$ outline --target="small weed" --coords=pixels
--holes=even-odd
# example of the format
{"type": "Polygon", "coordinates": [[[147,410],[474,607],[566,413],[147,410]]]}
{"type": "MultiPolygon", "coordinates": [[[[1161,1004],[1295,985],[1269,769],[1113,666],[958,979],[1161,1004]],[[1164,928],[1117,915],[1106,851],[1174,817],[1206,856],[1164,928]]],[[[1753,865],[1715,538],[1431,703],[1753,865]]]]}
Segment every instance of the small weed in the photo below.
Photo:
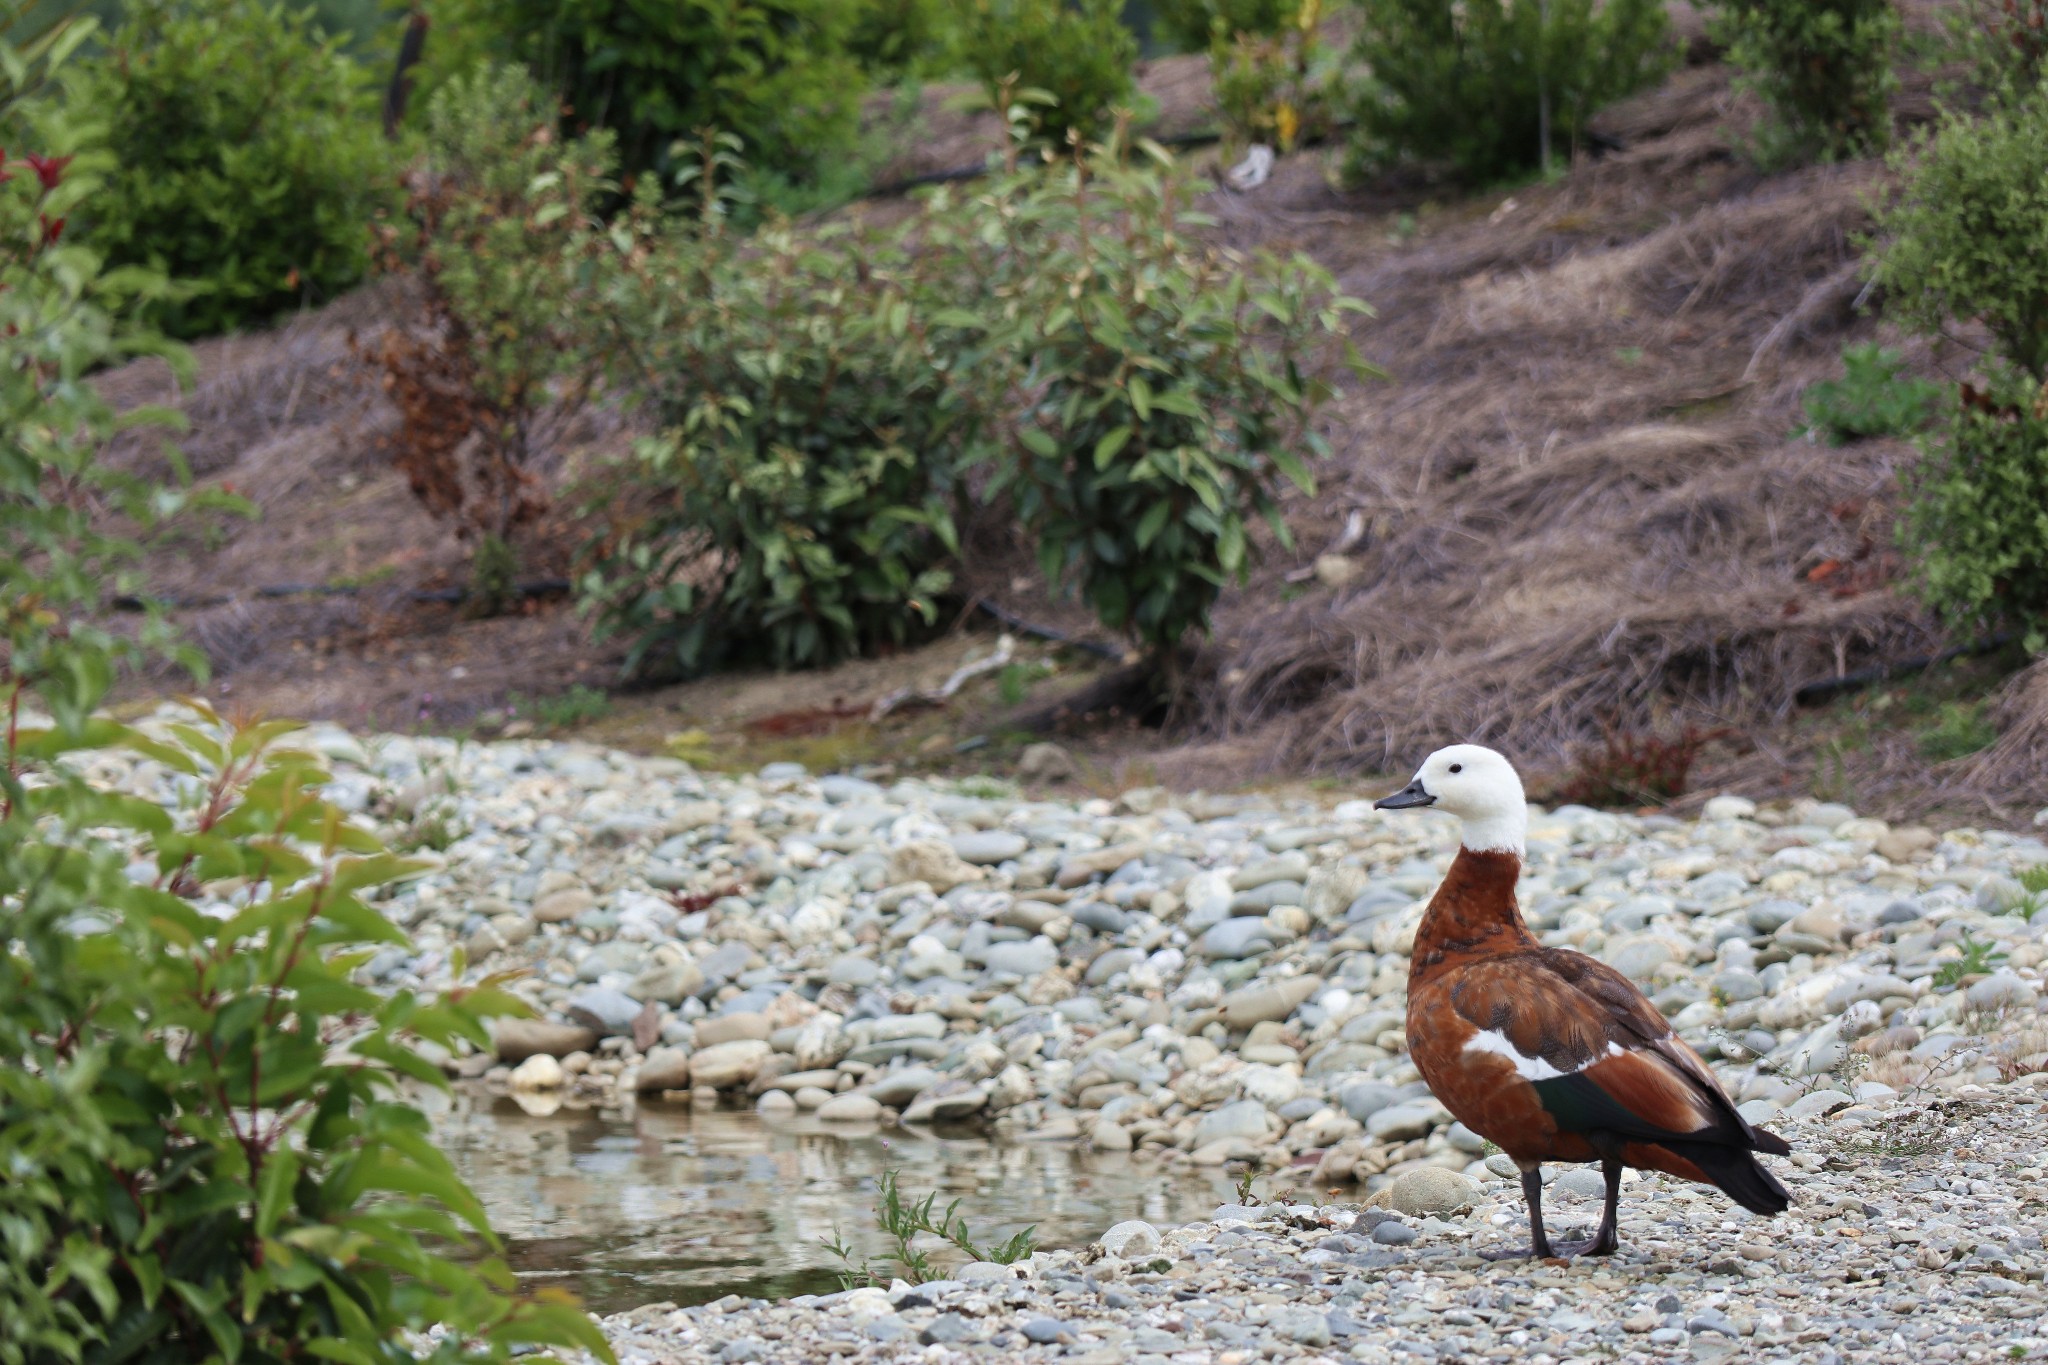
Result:
{"type": "Polygon", "coordinates": [[[1859,1137],[1848,1145],[1848,1151],[1861,1157],[1918,1157],[1951,1150],[1952,1143],[1944,1115],[1936,1106],[1916,1109],[1896,1109],[1864,1129],[1859,1137]]]}
{"type": "Polygon", "coordinates": [[[1018,794],[1018,787],[1013,783],[987,774],[978,774],[961,778],[955,784],[956,793],[964,797],[989,800],[1014,800],[1018,794]]]}
{"type": "Polygon", "coordinates": [[[1936,988],[1947,989],[1958,986],[1965,977],[1990,973],[2003,963],[2008,955],[1989,941],[1979,941],[1965,934],[1958,945],[1962,951],[1962,956],[1942,964],[1934,975],[1933,981],[1936,988]]]}
{"type": "Polygon", "coordinates": [[[1947,390],[1941,383],[1899,374],[1904,362],[1897,352],[1873,343],[1848,347],[1843,353],[1844,378],[1810,384],[1802,399],[1809,423],[1800,432],[1835,446],[1871,436],[1910,435],[1927,426],[1947,390]]]}
{"type": "Polygon", "coordinates": [[[1640,364],[1644,357],[1644,348],[1634,346],[1616,348],[1615,359],[1621,364],[1629,366],[1640,364]]]}
{"type": "Polygon", "coordinates": [[[1238,1205],[1249,1205],[1254,1203],[1254,1184],[1259,1175],[1258,1168],[1253,1165],[1247,1165],[1238,1172],[1235,1188],[1238,1205]]]}
{"type": "Polygon", "coordinates": [[[1986,717],[1983,702],[1950,701],[1942,704],[1937,710],[1934,723],[1921,733],[1918,744],[1921,754],[1931,762],[1944,762],[1974,754],[1990,746],[1997,739],[1997,732],[1986,717]]]}
{"type": "MultiPolygon", "coordinates": [[[[958,1214],[960,1200],[955,1200],[935,1216],[937,1192],[927,1194],[920,1202],[906,1202],[902,1195],[898,1172],[885,1170],[879,1178],[875,1211],[878,1227],[894,1243],[889,1258],[902,1268],[902,1277],[914,1285],[936,1277],[928,1252],[914,1245],[920,1235],[936,1236],[975,1260],[1007,1265],[1028,1259],[1036,1249],[1035,1226],[1023,1229],[1005,1243],[981,1245],[974,1242],[968,1225],[958,1214]]],[[[888,1283],[884,1272],[866,1259],[854,1260],[854,1249],[836,1233],[822,1243],[842,1263],[838,1275],[844,1289],[888,1283]]]]}
{"type": "Polygon", "coordinates": [[[509,708],[516,714],[530,721],[543,732],[569,729],[605,716],[611,703],[604,692],[586,685],[576,684],[566,692],[548,697],[526,697],[514,692],[508,700],[509,708]]]}
{"type": "Polygon", "coordinates": [[[2048,905],[2048,879],[2048,863],[2022,869],[2017,876],[2022,890],[2021,897],[2005,908],[2003,913],[2018,917],[2029,923],[2048,905]]]}
{"type": "Polygon", "coordinates": [[[403,791],[381,790],[373,799],[373,808],[384,818],[400,824],[388,841],[398,853],[444,852],[469,832],[461,817],[458,804],[461,746],[459,742],[455,754],[447,759],[423,755],[418,780],[403,791]]]}
{"type": "Polygon", "coordinates": [[[997,686],[1002,703],[1006,706],[1018,706],[1024,701],[1032,685],[1054,675],[1054,670],[1043,663],[1031,662],[1016,662],[1006,666],[997,673],[997,686]]]}

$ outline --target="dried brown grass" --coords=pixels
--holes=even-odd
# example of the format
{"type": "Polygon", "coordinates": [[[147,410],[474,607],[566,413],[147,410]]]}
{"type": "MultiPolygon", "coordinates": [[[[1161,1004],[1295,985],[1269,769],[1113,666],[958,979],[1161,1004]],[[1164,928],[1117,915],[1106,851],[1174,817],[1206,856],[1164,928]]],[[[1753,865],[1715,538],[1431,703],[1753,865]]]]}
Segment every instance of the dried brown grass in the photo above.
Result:
{"type": "MultiPolygon", "coordinates": [[[[1889,545],[1895,470],[1912,448],[1894,439],[1831,449],[1794,436],[1802,387],[1837,370],[1841,346],[1879,332],[1918,368],[1959,365],[1957,354],[1898,339],[1852,308],[1856,241],[1886,174],[1872,162],[1760,177],[1737,155],[1754,115],[1718,67],[1700,67],[1611,112],[1602,126],[1625,150],[1575,167],[1565,179],[1446,210],[1429,205],[1430,186],[1382,189],[1378,215],[1341,234],[1316,232],[1334,209],[1367,210],[1371,195],[1345,197],[1297,172],[1265,213],[1244,198],[1222,204],[1224,227],[1237,241],[1313,249],[1380,313],[1359,341],[1395,382],[1352,391],[1336,408],[1325,489],[1290,509],[1302,555],[1275,559],[1272,578],[1312,556],[1355,509],[1371,528],[1351,581],[1277,605],[1271,580],[1226,603],[1203,673],[1199,728],[1205,737],[1261,735],[1272,767],[1402,769],[1436,744],[1469,739],[1504,747],[1533,769],[1556,771],[1610,728],[1626,733],[1732,726],[1752,734],[1788,717],[1801,684],[1941,645],[1938,627],[1900,587],[1889,545]],[[1830,559],[1852,567],[1849,577],[1810,582],[1806,574],[1830,559]],[[1413,240],[1384,228],[1413,213],[1413,240]]],[[[2041,745],[2048,753],[2048,683],[2041,684],[2041,745]]]]}

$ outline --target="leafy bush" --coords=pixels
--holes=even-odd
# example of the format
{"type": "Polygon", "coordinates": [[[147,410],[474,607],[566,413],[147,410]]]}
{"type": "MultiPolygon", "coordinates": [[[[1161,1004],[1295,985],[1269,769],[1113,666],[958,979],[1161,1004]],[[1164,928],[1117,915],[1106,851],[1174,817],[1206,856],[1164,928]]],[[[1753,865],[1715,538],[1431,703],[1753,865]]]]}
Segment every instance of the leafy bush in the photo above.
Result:
{"type": "Polygon", "coordinates": [[[2037,652],[2048,644],[2048,481],[2048,394],[2037,381],[2005,368],[1985,391],[1965,385],[1963,399],[1937,440],[1929,442],[1917,467],[1906,476],[1901,535],[1926,598],[1953,622],[1968,626],[2010,619],[2025,629],[2027,649],[2037,652]]]}
{"type": "Polygon", "coordinates": [[[953,34],[947,0],[857,0],[845,48],[868,73],[884,79],[941,75],[951,56],[953,34]]]}
{"type": "Polygon", "coordinates": [[[1225,42],[1239,35],[1274,36],[1299,20],[1303,0],[1155,0],[1153,7],[1154,23],[1179,50],[1194,52],[1209,49],[1220,40],[1225,42]]]}
{"type": "Polygon", "coordinates": [[[1300,142],[1322,136],[1334,122],[1338,73],[1326,55],[1319,34],[1321,0],[1304,0],[1297,21],[1270,35],[1239,33],[1217,39],[1210,52],[1213,92],[1229,144],[1239,148],[1259,142],[1285,154],[1300,142]]]}
{"type": "Polygon", "coordinates": [[[1972,79],[1999,103],[2023,100],[2039,89],[2044,75],[2048,75],[2048,0],[1965,0],[1945,15],[1952,42],[1970,66],[1972,79]]]}
{"type": "Polygon", "coordinates": [[[1951,319],[1980,321],[1992,333],[1998,355],[2038,380],[2048,379],[2048,96],[1994,110],[1978,120],[1948,114],[1933,133],[1893,160],[1904,179],[1898,199],[1877,216],[1880,242],[1874,274],[1885,290],[1887,314],[1916,331],[1937,335],[1951,319]]]}
{"type": "Polygon", "coordinates": [[[99,129],[87,144],[111,158],[110,186],[75,229],[113,265],[146,265],[198,286],[181,300],[162,303],[162,324],[175,335],[192,337],[265,321],[284,309],[331,296],[359,281],[369,263],[366,227],[375,209],[395,196],[396,175],[376,120],[374,99],[356,65],[300,17],[279,6],[232,0],[139,0],[102,50],[70,69],[61,101],[66,114],[99,129]]]}
{"type": "Polygon", "coordinates": [[[1575,144],[1587,119],[1597,108],[1658,78],[1674,59],[1660,0],[1551,0],[1548,6],[1492,0],[1360,0],[1360,26],[1353,55],[1367,70],[1355,108],[1359,131],[1353,166],[1362,170],[1401,156],[1448,161],[1472,178],[1489,179],[1520,172],[1575,144]]]}
{"type": "Polygon", "coordinates": [[[615,132],[621,165],[629,175],[672,170],[677,141],[693,141],[707,127],[741,137],[753,168],[796,184],[809,182],[841,161],[853,145],[866,81],[847,47],[859,7],[837,0],[446,0],[440,27],[475,33],[494,55],[524,61],[569,110],[563,129],[605,127],[615,132]]]}
{"type": "MultiPolygon", "coordinates": [[[[479,1207],[425,1133],[425,1118],[395,1093],[403,1078],[440,1083],[420,1045],[487,1040],[481,1021],[515,1003],[493,986],[432,1000],[371,994],[352,979],[371,946],[404,942],[368,895],[409,871],[316,794],[324,778],[315,760],[276,747],[288,725],[231,727],[201,708],[190,724],[140,731],[94,716],[123,652],[89,623],[112,568],[135,547],[93,530],[86,508],[113,499],[144,524],[177,498],[113,475],[94,458],[118,422],[83,376],[94,366],[156,349],[189,375],[189,360],[136,325],[133,308],[162,284],[136,267],[102,275],[94,252],[61,242],[60,218],[91,212],[89,164],[38,155],[0,187],[0,702],[0,1157],[0,1362],[321,1358],[398,1365],[436,1324],[435,1360],[505,1360],[521,1344],[571,1344],[607,1354],[594,1325],[568,1301],[514,1302],[502,1260],[460,1264],[443,1256],[493,1242],[479,1207]],[[170,805],[101,789],[81,774],[135,764],[170,805]]],[[[14,51],[0,46],[0,74],[20,70],[14,51]]]]}
{"type": "Polygon", "coordinates": [[[1903,362],[1897,352],[1870,342],[1843,350],[1844,378],[1810,384],[1801,399],[1810,424],[1807,429],[1833,446],[1869,436],[1910,435],[1927,427],[1948,389],[1938,382],[1902,374],[1903,362]]]}
{"type": "Polygon", "coordinates": [[[603,632],[630,635],[629,672],[657,676],[688,675],[734,659],[766,660],[780,666],[817,666],[903,639],[934,620],[956,539],[948,501],[962,428],[962,375],[936,348],[932,323],[900,244],[838,224],[807,232],[776,222],[744,244],[721,227],[712,174],[734,169],[728,147],[706,152],[703,230],[645,223],[650,238],[628,253],[612,299],[615,353],[625,382],[650,401],[662,434],[639,444],[610,494],[607,528],[583,585],[603,632]]]}
{"type": "Polygon", "coordinates": [[[2048,209],[2048,101],[2038,98],[1994,107],[1980,120],[1948,114],[1934,133],[1894,160],[1905,174],[1900,197],[1877,218],[1884,243],[1874,269],[1892,316],[1914,330],[1938,335],[1953,320],[1978,320],[1995,343],[1978,386],[1965,385],[1962,401],[1905,482],[1907,501],[1900,532],[1928,601],[1957,623],[2017,620],[2035,651],[2048,643],[2048,524],[2039,512],[2048,496],[2048,209]]]}
{"type": "Polygon", "coordinates": [[[965,0],[956,16],[960,59],[999,111],[1008,112],[1010,88],[1039,97],[1031,116],[1037,135],[1055,146],[1065,146],[1071,133],[1090,140],[1106,129],[1105,115],[1133,92],[1131,67],[1136,55],[1136,39],[1121,21],[1119,0],[965,0]]]}
{"type": "Polygon", "coordinates": [[[1761,136],[1758,152],[1767,164],[1871,155],[1883,151],[1889,140],[1888,98],[1896,83],[1892,65],[1902,25],[1892,0],[1723,0],[1709,28],[1726,47],[1728,60],[1745,73],[1743,83],[1761,95],[1771,108],[1776,122],[1761,136]]]}
{"type": "Polygon", "coordinates": [[[605,258],[594,244],[595,204],[611,187],[611,138],[601,130],[581,139],[559,138],[550,101],[522,69],[487,64],[447,84],[434,96],[427,117],[427,157],[408,202],[410,241],[391,225],[380,230],[387,266],[411,271],[427,315],[423,329],[389,329],[362,350],[379,365],[402,420],[390,449],[423,506],[475,543],[472,608],[491,612],[509,605],[518,569],[511,536],[546,510],[548,497],[532,467],[545,436],[543,416],[575,407],[590,367],[580,310],[589,306],[588,267],[605,258]]]}
{"type": "Polygon", "coordinates": [[[1013,174],[974,201],[981,223],[964,234],[969,242],[1001,242],[1014,278],[998,278],[992,294],[1021,302],[994,341],[1012,357],[1004,414],[1013,439],[988,455],[987,497],[1006,499],[1038,548],[1043,571],[1054,584],[1072,579],[1104,625],[1139,640],[1171,684],[1177,650],[1187,633],[1206,630],[1212,605],[1226,583],[1243,577],[1257,555],[1247,521],[1261,516],[1285,545],[1277,498],[1280,481],[1311,487],[1305,457],[1323,450],[1307,419],[1329,390],[1302,369],[1319,339],[1342,332],[1345,313],[1368,311],[1362,303],[1337,294],[1329,274],[1304,256],[1245,255],[1204,245],[1188,231],[1208,221],[1188,208],[1197,186],[1170,171],[1163,150],[1128,161],[1120,137],[1091,155],[1013,174]]]}

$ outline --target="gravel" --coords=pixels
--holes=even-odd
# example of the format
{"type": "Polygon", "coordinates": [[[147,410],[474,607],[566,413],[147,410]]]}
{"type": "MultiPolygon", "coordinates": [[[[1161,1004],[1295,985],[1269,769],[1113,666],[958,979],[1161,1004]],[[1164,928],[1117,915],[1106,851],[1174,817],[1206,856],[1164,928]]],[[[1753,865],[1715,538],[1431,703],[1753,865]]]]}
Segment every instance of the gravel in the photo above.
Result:
{"type": "MultiPolygon", "coordinates": [[[[500,1024],[495,1053],[447,1055],[445,1068],[530,1109],[718,1102],[822,1113],[850,1137],[896,1123],[967,1119],[1011,1138],[1092,1143],[1135,1163],[1256,1166],[1263,1198],[1321,1198],[1170,1230],[1135,1262],[1102,1251],[1041,1253],[1027,1278],[974,1279],[900,1314],[879,1287],[858,1301],[654,1308],[606,1321],[624,1360],[991,1356],[1247,1361],[1266,1355],[1716,1358],[1740,1350],[1819,1360],[1960,1359],[2032,1344],[2040,1303],[2043,1126],[2033,1074],[2048,1067],[2041,984],[2048,925],[2020,874],[2048,862],[2048,845],[2025,833],[1891,826],[1839,806],[1715,797],[1697,819],[1533,809],[1521,902],[1538,937],[1621,965],[1717,1069],[1747,1115],[1792,1137],[1798,1208],[1767,1223],[1706,1192],[1647,1177],[1624,1190],[1621,1257],[1576,1267],[1479,1264],[1471,1249],[1526,1236],[1517,1179],[1428,1095],[1404,1049],[1406,958],[1423,905],[1456,848],[1453,821],[1375,814],[1366,798],[1337,803],[1131,791],[1114,800],[1034,800],[999,782],[899,780],[877,770],[818,779],[787,763],[735,777],[569,743],[357,737],[323,726],[306,738],[333,762],[332,799],[402,846],[417,791],[454,791],[442,812],[461,835],[379,905],[413,937],[359,969],[365,985],[426,991],[509,970],[539,1018],[500,1024]]],[[[94,778],[174,804],[190,781],[150,761],[95,757],[94,778]]],[[[1560,1220],[1598,1216],[1575,1182],[1556,1202],[1560,1220]]],[[[1060,755],[1038,750],[1033,771],[1057,773],[1060,755]]]]}

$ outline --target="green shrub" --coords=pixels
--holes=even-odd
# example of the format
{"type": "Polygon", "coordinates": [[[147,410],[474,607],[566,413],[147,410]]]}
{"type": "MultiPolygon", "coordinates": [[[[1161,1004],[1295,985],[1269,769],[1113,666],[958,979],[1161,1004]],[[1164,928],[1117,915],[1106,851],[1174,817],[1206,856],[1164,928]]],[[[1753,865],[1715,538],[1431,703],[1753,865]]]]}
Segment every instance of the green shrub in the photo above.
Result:
{"type": "Polygon", "coordinates": [[[1236,150],[1258,142],[1285,154],[1299,143],[1321,137],[1334,122],[1339,74],[1319,38],[1320,0],[1305,0],[1298,21],[1269,36],[1242,32],[1215,40],[1210,52],[1212,87],[1228,145],[1236,150]]]}
{"type": "Polygon", "coordinates": [[[1807,430],[1833,446],[1864,437],[1910,435],[1923,429],[1932,420],[1948,388],[1938,382],[1902,374],[1903,364],[1898,352],[1870,343],[1846,348],[1843,353],[1844,378],[1817,382],[1807,388],[1801,399],[1809,422],[1807,430]]]}
{"type": "Polygon", "coordinates": [[[869,74],[888,81],[908,77],[943,75],[951,59],[953,37],[948,0],[856,0],[846,50],[869,74]]]}
{"type": "Polygon", "coordinates": [[[854,145],[865,80],[848,47],[858,7],[837,0],[444,0],[442,27],[477,35],[492,54],[521,61],[569,108],[564,131],[601,126],[615,132],[621,165],[629,175],[672,170],[675,146],[712,127],[740,137],[754,169],[802,185],[841,162],[854,145]]]}
{"type": "Polygon", "coordinates": [[[2012,620],[2025,630],[2031,650],[2048,644],[2048,464],[2048,124],[2048,98],[1997,104],[1979,120],[1949,113],[1934,132],[1893,158],[1903,181],[1898,199],[1877,215],[1881,246],[1874,268],[1891,316],[1913,330],[1940,335],[1955,321],[1979,321],[1994,340],[1977,385],[1967,385],[1946,427],[1925,444],[1919,467],[1906,475],[1901,536],[1925,597],[1950,620],[1963,625],[2012,620]]]}
{"type": "Polygon", "coordinates": [[[1297,22],[1303,6],[1302,0],[1153,0],[1154,31],[1161,31],[1179,50],[1193,52],[1208,50],[1219,40],[1227,41],[1239,35],[1273,37],[1297,22]]]}
{"type": "Polygon", "coordinates": [[[1879,214],[1875,276],[1884,289],[1887,314],[1919,333],[1939,334],[1951,320],[1980,322],[1991,332],[1998,355],[2038,380],[2048,378],[2048,96],[1995,109],[1979,120],[1948,114],[1934,132],[1893,159],[1904,180],[1897,200],[1879,214]]]}
{"type": "Polygon", "coordinates": [[[1903,478],[1906,499],[1900,533],[1924,596],[1949,620],[1964,627],[2011,621],[2024,630],[2028,650],[2037,652],[2048,644],[2048,396],[2035,380],[2004,368],[1985,391],[1967,387],[1945,430],[1925,446],[1920,463],[1903,478]]]}
{"type": "Polygon", "coordinates": [[[581,139],[557,136],[553,105],[524,69],[484,64],[437,91],[427,112],[424,161],[408,204],[408,233],[388,225],[380,229],[388,268],[409,272],[425,310],[421,326],[389,329],[361,350],[380,367],[402,422],[390,442],[391,454],[425,508],[474,545],[470,609],[486,614],[509,606],[518,569],[513,534],[545,511],[550,498],[533,467],[546,442],[546,422],[578,404],[593,365],[584,310],[591,306],[588,272],[609,258],[597,241],[596,203],[612,190],[611,136],[601,129],[581,139]]]}
{"type": "Polygon", "coordinates": [[[1872,155],[1883,151],[1889,140],[1888,97],[1897,84],[1892,67],[1902,25],[1892,0],[1723,0],[1709,30],[1727,47],[1727,60],[1744,72],[1743,83],[1763,97],[1775,120],[1761,135],[1757,151],[1766,164],[1872,155]]]}
{"type": "Polygon", "coordinates": [[[1960,56],[1969,64],[1971,79],[1998,104],[2026,99],[2038,90],[2048,71],[2048,0],[1964,0],[1945,15],[1951,41],[1960,56]]]}
{"type": "MultiPolygon", "coordinates": [[[[442,1083],[421,1045],[487,1041],[482,1020],[515,1004],[494,986],[432,999],[371,994],[353,979],[373,948],[405,941],[369,900],[410,870],[317,794],[325,778],[316,761],[276,745],[289,725],[229,726],[201,707],[189,724],[134,730],[95,715],[124,652],[90,621],[132,545],[96,530],[88,509],[113,504],[145,525],[179,499],[108,471],[94,457],[120,423],[84,377],[95,366],[159,350],[187,377],[190,359],[139,327],[133,309],[162,285],[140,267],[102,274],[96,253],[63,241],[60,220],[92,212],[93,164],[36,154],[0,185],[0,842],[0,1353],[3,1362],[326,1358],[351,1362],[506,1360],[522,1344],[566,1344],[609,1354],[590,1320],[567,1301],[514,1301],[509,1270],[494,1254],[465,1265],[448,1255],[495,1248],[479,1208],[397,1089],[402,1080],[442,1083]],[[102,790],[81,774],[135,766],[164,802],[102,790]]],[[[19,54],[0,43],[0,80],[15,85],[19,54]]],[[[62,112],[44,112],[44,134],[60,135],[62,112]]]]}
{"type": "Polygon", "coordinates": [[[1657,79],[1674,59],[1661,0],[1553,0],[1547,5],[1488,0],[1360,0],[1360,24],[1353,55],[1366,69],[1355,106],[1358,128],[1353,169],[1365,170],[1402,156],[1447,161],[1472,178],[1484,180],[1518,173],[1575,144],[1589,116],[1603,105],[1657,79]]]}
{"type": "Polygon", "coordinates": [[[1051,101],[1033,105],[1031,118],[1038,137],[1056,146],[1065,146],[1072,132],[1088,140],[1102,135],[1110,109],[1130,97],[1133,87],[1131,67],[1136,57],[1136,39],[1121,21],[1119,0],[964,0],[957,15],[959,57],[994,106],[1002,110],[1012,77],[1016,92],[1035,92],[1051,101]]]}
{"type": "MultiPolygon", "coordinates": [[[[940,354],[910,260],[895,241],[839,224],[804,232],[778,221],[744,244],[722,228],[706,164],[704,231],[651,224],[614,286],[612,335],[622,382],[649,401],[662,433],[639,444],[607,493],[607,527],[582,586],[603,633],[629,636],[628,672],[657,677],[688,675],[731,661],[767,661],[779,666],[818,666],[901,640],[934,621],[957,543],[948,500],[962,427],[960,372],[940,354]]],[[[732,171],[729,149],[712,156],[732,171]]]]}
{"type": "Polygon", "coordinates": [[[110,187],[77,222],[77,232],[115,265],[143,264],[198,286],[185,299],[163,305],[163,326],[186,338],[265,321],[283,310],[332,296],[361,280],[368,263],[367,225],[377,207],[395,197],[397,176],[375,115],[375,100],[358,68],[300,14],[247,0],[137,0],[126,21],[93,56],[69,70],[62,102],[67,113],[100,129],[90,143],[111,157],[110,187]]]}
{"type": "Polygon", "coordinates": [[[1303,256],[1241,255],[1196,241],[1190,231],[1208,221],[1189,208],[1198,186],[1171,171],[1163,152],[1128,161],[1118,139],[1091,156],[1015,173],[974,201],[981,223],[964,234],[970,242],[1000,242],[1016,278],[994,277],[994,295],[1019,300],[994,343],[1010,354],[1005,422],[1012,439],[988,452],[987,497],[1005,499],[1036,546],[1048,581],[1074,583],[1103,624],[1140,642],[1169,685],[1184,636],[1207,629],[1211,607],[1226,583],[1243,578],[1257,554],[1248,521],[1262,517],[1285,545],[1277,498],[1281,481],[1311,487],[1306,458],[1323,450],[1307,421],[1328,388],[1303,370],[1320,338],[1341,333],[1345,316],[1366,306],[1336,293],[1329,273],[1303,256]]]}

